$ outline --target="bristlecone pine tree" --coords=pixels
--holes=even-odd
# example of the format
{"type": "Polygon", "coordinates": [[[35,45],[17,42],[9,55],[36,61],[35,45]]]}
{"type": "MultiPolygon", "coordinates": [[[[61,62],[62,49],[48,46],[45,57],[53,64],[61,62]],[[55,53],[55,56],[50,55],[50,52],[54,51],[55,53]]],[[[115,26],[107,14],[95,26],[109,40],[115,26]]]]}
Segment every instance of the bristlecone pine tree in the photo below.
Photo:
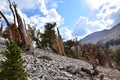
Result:
{"type": "Polygon", "coordinates": [[[51,24],[53,23],[47,23],[45,26],[45,30],[43,34],[41,34],[42,39],[41,44],[43,49],[44,47],[44,49],[48,47],[51,48],[53,47],[51,47],[53,44],[52,38],[53,39],[57,38],[56,37],[55,30],[54,29],[56,25],[56,23],[51,24]]]}
{"type": "Polygon", "coordinates": [[[23,66],[24,61],[25,62],[22,58],[21,53],[19,48],[16,44],[16,43],[11,40],[10,41],[6,43],[7,50],[4,52],[3,53],[4,57],[5,55],[5,59],[1,62],[3,66],[0,72],[0,80],[27,80],[26,73],[24,70],[25,66],[23,66]]]}

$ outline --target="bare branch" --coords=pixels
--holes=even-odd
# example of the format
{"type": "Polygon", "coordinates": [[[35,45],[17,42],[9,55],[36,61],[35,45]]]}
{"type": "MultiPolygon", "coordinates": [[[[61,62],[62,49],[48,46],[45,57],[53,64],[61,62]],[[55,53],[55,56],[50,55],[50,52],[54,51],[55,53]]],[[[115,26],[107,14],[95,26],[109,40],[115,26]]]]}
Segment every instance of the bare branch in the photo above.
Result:
{"type": "MultiPolygon", "coordinates": [[[[16,26],[16,21],[15,18],[16,20],[15,16],[14,9],[13,11],[12,5],[10,1],[11,0],[8,0],[9,4],[9,7],[12,12],[12,14],[14,18],[14,23],[16,26]]],[[[14,2],[13,4],[15,4],[14,2]]]]}
{"type": "Polygon", "coordinates": [[[19,28],[19,26],[22,22],[20,15],[18,13],[17,8],[17,4],[13,3],[13,5],[15,13],[17,20],[18,26],[19,28]]]}
{"type": "Polygon", "coordinates": [[[0,14],[4,19],[8,26],[9,26],[10,23],[9,22],[2,12],[0,10],[0,14]]]}

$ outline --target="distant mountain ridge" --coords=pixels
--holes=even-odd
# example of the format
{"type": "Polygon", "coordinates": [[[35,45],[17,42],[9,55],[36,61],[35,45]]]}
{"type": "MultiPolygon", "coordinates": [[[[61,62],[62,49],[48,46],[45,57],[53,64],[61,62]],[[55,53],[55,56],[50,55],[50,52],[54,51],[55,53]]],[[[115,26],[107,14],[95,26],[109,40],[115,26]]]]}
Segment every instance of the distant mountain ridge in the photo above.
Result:
{"type": "Polygon", "coordinates": [[[89,35],[82,39],[82,43],[90,43],[88,42],[97,43],[100,39],[101,41],[101,37],[103,37],[103,35],[109,30],[105,30],[101,31],[95,32],[89,35]]]}
{"type": "Polygon", "coordinates": [[[106,30],[102,30],[102,31],[95,32],[87,36],[81,40],[83,44],[84,43],[88,43],[90,42],[93,43],[98,43],[96,42],[102,41],[102,43],[105,43],[111,40],[116,40],[120,39],[120,23],[110,29],[106,30]]]}

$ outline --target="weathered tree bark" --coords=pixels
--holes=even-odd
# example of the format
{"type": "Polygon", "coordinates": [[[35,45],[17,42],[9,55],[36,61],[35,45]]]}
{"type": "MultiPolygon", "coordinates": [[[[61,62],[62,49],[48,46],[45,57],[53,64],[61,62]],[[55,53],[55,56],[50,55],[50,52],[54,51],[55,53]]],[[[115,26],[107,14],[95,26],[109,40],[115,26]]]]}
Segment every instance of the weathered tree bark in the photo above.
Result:
{"type": "Polygon", "coordinates": [[[24,26],[24,30],[25,30],[27,36],[26,39],[26,44],[30,47],[30,51],[34,51],[34,47],[33,46],[32,41],[28,32],[27,32],[25,20],[23,19],[24,26]]]}
{"type": "Polygon", "coordinates": [[[63,45],[61,36],[57,27],[57,31],[58,37],[57,38],[52,40],[54,43],[52,46],[53,50],[61,55],[65,56],[64,48],[63,45]]]}
{"type": "Polygon", "coordinates": [[[17,19],[18,27],[18,29],[20,33],[20,35],[23,35],[21,36],[22,40],[22,44],[25,44],[25,37],[27,37],[27,34],[25,32],[24,26],[21,18],[17,11],[16,7],[18,6],[15,4],[13,4],[14,10],[15,10],[15,14],[17,19]]]}
{"type": "Polygon", "coordinates": [[[16,25],[12,23],[13,24],[11,24],[8,26],[12,35],[12,39],[18,44],[21,44],[22,40],[21,42],[21,36],[18,29],[17,29],[16,25]]]}
{"type": "Polygon", "coordinates": [[[65,56],[64,48],[63,45],[62,38],[58,29],[57,27],[58,37],[58,43],[59,47],[58,45],[59,49],[59,53],[64,56],[65,56]]]}
{"type": "Polygon", "coordinates": [[[58,47],[59,49],[58,45],[59,47],[58,43],[58,39],[52,39],[52,40],[54,43],[51,48],[52,48],[53,51],[59,53],[59,52],[58,49],[59,51],[58,47]]]}
{"type": "Polygon", "coordinates": [[[30,37],[27,32],[25,28],[26,25],[24,24],[23,23],[21,18],[19,14],[18,15],[17,7],[16,9],[17,5],[15,4],[13,4],[13,5],[15,12],[18,24],[18,29],[21,35],[22,40],[22,44],[24,44],[29,47],[32,52],[34,48],[33,49],[32,40],[31,42],[30,37]]]}
{"type": "Polygon", "coordinates": [[[14,11],[12,7],[12,5],[10,1],[11,0],[8,0],[9,4],[9,7],[11,11],[14,18],[14,23],[12,23],[9,25],[9,29],[12,31],[10,31],[12,35],[13,40],[19,44],[23,41],[21,41],[21,36],[19,30],[17,28],[16,23],[16,19],[14,11]]]}

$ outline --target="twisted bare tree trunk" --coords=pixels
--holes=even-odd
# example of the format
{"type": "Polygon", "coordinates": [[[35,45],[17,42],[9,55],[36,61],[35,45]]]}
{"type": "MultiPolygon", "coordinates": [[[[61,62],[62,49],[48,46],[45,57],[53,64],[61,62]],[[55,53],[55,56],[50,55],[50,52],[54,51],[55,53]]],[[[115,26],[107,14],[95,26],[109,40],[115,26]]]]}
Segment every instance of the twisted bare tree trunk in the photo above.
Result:
{"type": "Polygon", "coordinates": [[[23,23],[21,18],[17,11],[17,7],[16,9],[17,5],[15,3],[11,4],[10,0],[8,0],[9,4],[9,7],[13,15],[14,19],[14,23],[9,23],[9,22],[2,12],[0,10],[0,13],[4,19],[7,24],[8,28],[9,28],[10,38],[14,40],[17,44],[25,45],[25,46],[29,47],[29,48],[32,52],[34,48],[33,47],[32,42],[29,35],[28,34],[25,28],[26,25],[24,24],[23,23]],[[18,27],[17,28],[16,21],[17,20],[18,27]]]}
{"type": "MultiPolygon", "coordinates": [[[[21,35],[22,40],[22,44],[24,44],[29,47],[31,51],[33,51],[33,47],[32,42],[29,35],[28,34],[25,28],[26,24],[24,24],[23,23],[21,18],[19,14],[18,15],[17,7],[16,9],[17,5],[15,4],[13,4],[13,5],[15,12],[18,24],[18,29],[21,35]]],[[[25,21],[23,22],[25,23],[25,21]]]]}

